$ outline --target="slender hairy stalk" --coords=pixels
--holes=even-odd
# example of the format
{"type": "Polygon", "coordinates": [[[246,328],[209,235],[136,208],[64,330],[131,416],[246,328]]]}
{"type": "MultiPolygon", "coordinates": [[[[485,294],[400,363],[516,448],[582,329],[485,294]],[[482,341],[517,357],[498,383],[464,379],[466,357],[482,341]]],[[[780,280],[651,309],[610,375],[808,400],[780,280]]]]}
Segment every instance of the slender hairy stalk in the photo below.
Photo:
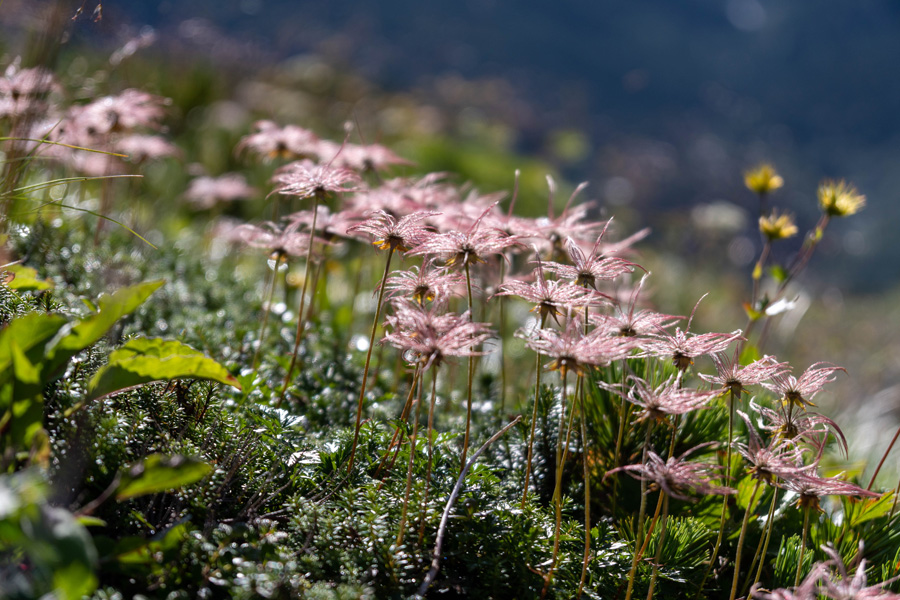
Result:
{"type": "Polygon", "coordinates": [[[368,346],[358,402],[354,437],[348,467],[348,473],[352,471],[356,452],[361,424],[361,419],[371,357],[382,304],[386,287],[386,283],[394,250],[392,245],[388,251],[388,255],[382,279],[379,288],[379,293],[368,346]]]}
{"type": "Polygon", "coordinates": [[[436,392],[437,370],[435,367],[432,371],[431,399],[429,408],[427,430],[427,447],[428,461],[425,480],[425,489],[422,502],[422,514],[419,535],[419,544],[423,541],[426,519],[427,503],[430,486],[430,482],[433,466],[433,441],[432,437],[433,431],[434,412],[436,401],[436,392]]]}
{"type": "Polygon", "coordinates": [[[661,490],[660,494],[663,498],[663,506],[661,520],[662,522],[658,544],[653,564],[650,585],[647,597],[647,600],[652,600],[658,575],[658,571],[664,542],[667,530],[667,522],[669,502],[668,496],[661,490]]]}
{"type": "MultiPolygon", "coordinates": [[[[723,539],[727,512],[727,505],[728,495],[723,496],[718,535],[706,570],[694,598],[698,599],[702,593],[703,588],[716,560],[723,539]]],[[[732,389],[729,396],[729,415],[728,438],[726,449],[725,471],[724,480],[726,486],[731,476],[731,455],[734,421],[734,412],[735,394],[732,389]]]]}
{"type": "Polygon", "coordinates": [[[747,508],[745,512],[739,537],[737,544],[733,581],[730,594],[730,600],[735,600],[738,586],[743,545],[750,516],[753,510],[757,494],[760,488],[762,480],[756,480],[747,508]]]}
{"type": "Polygon", "coordinates": [[[554,540],[550,571],[545,588],[547,588],[552,580],[557,561],[560,541],[561,525],[562,483],[562,469],[564,461],[564,451],[563,442],[566,411],[567,381],[567,370],[563,370],[561,394],[561,411],[559,423],[556,452],[556,460],[555,485],[553,497],[555,508],[555,517],[554,540]]]}
{"type": "MultiPolygon", "coordinates": [[[[271,306],[274,296],[279,265],[282,258],[280,254],[276,254],[275,259],[275,266],[272,270],[271,277],[267,276],[264,291],[264,315],[257,338],[258,340],[258,345],[253,357],[252,364],[254,370],[257,366],[259,357],[261,352],[265,337],[267,325],[271,310],[271,306]]],[[[268,268],[268,259],[265,264],[268,268]]]]}
{"type": "Polygon", "coordinates": [[[591,541],[590,488],[591,473],[587,450],[588,442],[586,423],[586,415],[584,405],[584,388],[583,385],[579,397],[579,406],[581,415],[580,424],[582,449],[583,471],[585,491],[585,510],[584,514],[585,526],[585,546],[581,576],[577,593],[577,597],[581,596],[584,587],[590,556],[591,541]]]}
{"type": "Polygon", "coordinates": [[[418,426],[421,408],[422,384],[424,377],[420,377],[417,390],[416,408],[413,425],[413,430],[410,439],[410,451],[408,463],[407,479],[398,535],[396,542],[397,548],[402,544],[405,533],[408,507],[412,484],[412,477],[415,455],[418,426]]]}
{"type": "Polygon", "coordinates": [[[489,439],[475,452],[470,460],[464,467],[456,483],[445,507],[439,527],[435,547],[433,551],[431,567],[417,593],[417,597],[423,597],[436,577],[440,567],[443,542],[449,520],[449,514],[461,491],[467,474],[473,464],[487,448],[521,420],[521,416],[518,416],[489,439]]]}
{"type": "MultiPolygon", "coordinates": [[[[527,454],[526,467],[521,506],[524,510],[528,492],[533,453],[533,445],[535,437],[536,422],[538,406],[541,390],[541,355],[536,352],[535,366],[536,372],[536,377],[535,392],[527,454]]],[[[540,328],[543,329],[545,325],[546,315],[542,315],[541,319],[540,328]]]]}
{"type": "MultiPolygon", "coordinates": [[[[641,499],[637,524],[635,535],[635,546],[626,594],[626,600],[630,600],[633,592],[634,582],[640,553],[638,549],[642,546],[643,538],[643,525],[646,512],[646,481],[641,478],[641,499]]],[[[642,459],[642,464],[646,464],[649,445],[654,422],[649,421],[647,427],[642,459]]]]}
{"type": "Polygon", "coordinates": [[[644,537],[643,543],[638,554],[638,563],[642,558],[649,544],[649,541],[654,531],[660,515],[665,494],[660,494],[658,498],[658,502],[647,533],[644,537]]]}
{"type": "Polygon", "coordinates": [[[900,436],[900,427],[898,429],[880,460],[876,469],[866,489],[871,490],[875,480],[881,469],[886,459],[896,442],[900,436]]]}
{"type": "Polygon", "coordinates": [[[809,523],[809,506],[804,507],[804,516],[802,534],[800,552],[794,585],[795,587],[799,585],[801,575],[806,542],[808,533],[809,523]]]}
{"type": "MultiPolygon", "coordinates": [[[[502,416],[505,411],[506,398],[507,392],[507,382],[506,378],[507,368],[507,355],[505,345],[506,320],[505,319],[505,296],[502,295],[498,297],[499,307],[499,324],[498,326],[500,341],[500,409],[499,414],[502,416]]],[[[499,285],[503,284],[505,276],[506,261],[501,258],[500,263],[500,270],[499,285]]]]}
{"type": "Polygon", "coordinates": [[[317,217],[318,213],[318,205],[321,193],[317,192],[313,196],[312,221],[309,241],[307,251],[306,262],[303,285],[300,294],[300,302],[297,317],[297,326],[292,357],[276,406],[279,407],[283,401],[288,387],[290,383],[297,360],[299,348],[304,328],[304,322],[303,317],[307,287],[309,282],[312,269],[312,252],[314,244],[317,217]]]}
{"type": "Polygon", "coordinates": [[[397,445],[397,449],[394,453],[391,463],[387,468],[388,472],[392,468],[397,456],[399,449],[397,443],[403,424],[407,417],[412,404],[420,372],[418,364],[415,370],[406,401],[400,415],[398,424],[396,428],[388,448],[383,456],[375,474],[376,480],[384,468],[391,450],[397,445]]]}
{"type": "MultiPolygon", "coordinates": [[[[761,552],[759,546],[757,549],[757,557],[754,558],[754,563],[751,563],[751,572],[757,558],[759,559],[759,564],[752,584],[754,585],[759,582],[764,564],[767,551],[773,528],[774,515],[777,502],[778,492],[778,488],[773,486],[773,495],[768,514],[766,528],[762,539],[761,540],[762,545],[761,552]]],[[[744,591],[748,587],[745,582],[744,591]]]]}
{"type": "MultiPolygon", "coordinates": [[[[467,395],[467,401],[466,424],[461,457],[461,469],[465,467],[469,442],[471,421],[472,407],[472,393],[475,364],[475,354],[468,356],[467,395]]],[[[465,263],[465,270],[468,300],[468,308],[470,321],[474,322],[474,316],[473,297],[469,264],[467,260],[465,263]]]]}
{"type": "MultiPolygon", "coordinates": [[[[616,447],[614,457],[614,469],[620,466],[620,458],[624,437],[624,433],[628,415],[630,411],[631,404],[622,397],[619,400],[619,417],[618,429],[616,437],[616,447]]],[[[613,483],[612,514],[615,515],[617,504],[618,478],[616,478],[613,483]]],[[[622,366],[622,384],[624,392],[627,381],[626,377],[627,367],[626,359],[623,358],[621,362],[622,366]]]]}

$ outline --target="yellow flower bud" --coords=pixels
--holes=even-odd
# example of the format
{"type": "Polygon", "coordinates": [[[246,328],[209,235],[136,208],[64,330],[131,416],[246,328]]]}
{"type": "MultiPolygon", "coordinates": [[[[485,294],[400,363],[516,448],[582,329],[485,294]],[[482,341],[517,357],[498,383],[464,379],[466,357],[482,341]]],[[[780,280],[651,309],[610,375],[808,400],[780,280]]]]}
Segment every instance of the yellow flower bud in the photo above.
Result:
{"type": "Polygon", "coordinates": [[[769,216],[764,216],[759,218],[759,227],[761,232],[768,240],[772,241],[789,238],[796,234],[798,229],[793,220],[793,216],[785,213],[779,215],[777,211],[773,211],[769,216]]]}
{"type": "Polygon", "coordinates": [[[784,183],[783,178],[777,173],[772,165],[768,164],[762,164],[744,173],[744,177],[745,185],[752,191],[762,196],[767,194],[782,187],[784,183]]]}
{"type": "Polygon", "coordinates": [[[843,181],[826,180],[821,183],[818,189],[818,199],[820,207],[827,215],[841,217],[848,216],[856,213],[864,207],[866,202],[866,197],[858,192],[854,186],[843,181]]]}

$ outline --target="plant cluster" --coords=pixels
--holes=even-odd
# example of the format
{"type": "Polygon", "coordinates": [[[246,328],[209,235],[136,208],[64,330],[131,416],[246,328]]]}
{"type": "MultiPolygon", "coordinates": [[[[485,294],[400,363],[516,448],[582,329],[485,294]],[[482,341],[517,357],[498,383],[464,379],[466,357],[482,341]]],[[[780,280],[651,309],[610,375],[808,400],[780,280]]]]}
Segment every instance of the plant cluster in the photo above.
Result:
{"type": "Polygon", "coordinates": [[[845,182],[824,182],[818,193],[822,216],[788,266],[771,265],[771,246],[798,231],[789,215],[768,210],[769,196],[785,183],[768,165],[747,174],[747,186],[759,196],[762,251],[752,274],[747,327],[729,332],[694,332],[692,319],[657,312],[647,301],[648,274],[634,249],[646,230],[613,242],[612,219],[596,219],[579,185],[557,213],[555,182],[550,178],[547,216],[527,219],[513,212],[517,194],[483,194],[445,174],[391,175],[409,163],[382,145],[324,140],[309,129],[260,120],[235,148],[236,155],[271,172],[264,199],[241,172],[197,177],[184,189],[182,212],[191,215],[187,232],[157,248],[138,234],[148,226],[135,204],[157,201],[136,177],[149,160],[166,160],[176,170],[181,152],[162,136],[167,100],[133,89],[66,106],[62,85],[50,71],[13,65],[0,80],[0,125],[4,133],[0,310],[0,597],[311,597],[631,597],[893,598],[900,550],[900,523],[893,491],[875,491],[829,469],[827,449],[848,450],[841,428],[811,402],[844,369],[821,361],[801,371],[763,352],[771,322],[788,309],[787,287],[809,262],[831,219],[858,212],[865,198],[845,182]],[[241,198],[269,219],[243,223],[222,214],[241,198]]]}

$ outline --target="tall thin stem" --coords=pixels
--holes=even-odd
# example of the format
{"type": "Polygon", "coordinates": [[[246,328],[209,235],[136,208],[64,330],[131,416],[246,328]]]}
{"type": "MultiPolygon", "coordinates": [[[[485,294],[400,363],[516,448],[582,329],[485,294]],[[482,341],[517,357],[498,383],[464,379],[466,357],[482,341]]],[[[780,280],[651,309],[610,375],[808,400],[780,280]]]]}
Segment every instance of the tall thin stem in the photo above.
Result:
{"type": "Polygon", "coordinates": [[[804,515],[800,553],[796,572],[794,585],[795,587],[799,585],[805,551],[805,547],[808,533],[809,523],[809,506],[804,507],[804,515]]]}
{"type": "Polygon", "coordinates": [[[410,439],[410,446],[406,485],[396,546],[398,547],[402,544],[405,533],[409,500],[411,492],[412,482],[412,476],[414,465],[418,426],[420,418],[422,394],[422,381],[425,377],[420,377],[419,379],[416,403],[416,408],[413,425],[413,430],[410,439]]]}
{"type": "MultiPolygon", "coordinates": [[[[257,365],[264,341],[267,330],[267,325],[271,310],[271,306],[274,296],[278,270],[281,258],[281,254],[276,254],[275,259],[275,266],[272,270],[271,276],[267,275],[264,290],[264,315],[257,338],[258,340],[258,345],[254,354],[252,362],[252,368],[255,369],[257,365]]],[[[268,258],[266,264],[268,269],[268,258]]]]}
{"type": "Polygon", "coordinates": [[[583,472],[585,491],[585,507],[584,511],[585,529],[585,546],[581,576],[578,589],[577,598],[581,596],[585,583],[590,556],[591,540],[591,508],[590,504],[591,500],[590,492],[591,482],[591,475],[590,462],[588,458],[588,440],[586,424],[586,414],[584,406],[584,399],[585,393],[583,385],[579,396],[580,422],[582,452],[583,472]]]}
{"type": "Polygon", "coordinates": [[[389,249],[384,272],[379,287],[379,293],[368,345],[363,375],[360,387],[360,392],[356,417],[354,437],[351,453],[348,466],[348,473],[352,472],[357,448],[361,422],[362,413],[372,352],[374,345],[374,340],[378,326],[380,312],[383,300],[392,257],[395,248],[392,245],[389,249]]]}
{"type": "Polygon", "coordinates": [[[888,455],[900,436],[900,427],[898,429],[880,460],[876,469],[866,489],[871,490],[876,478],[880,471],[888,455]]]}
{"type": "MultiPolygon", "coordinates": [[[[475,365],[475,356],[471,354],[468,358],[467,395],[466,424],[461,457],[461,469],[465,467],[470,435],[472,407],[472,393],[475,365]]],[[[468,306],[470,322],[474,322],[474,316],[473,297],[470,273],[469,263],[467,259],[465,262],[465,270],[468,300],[468,306]]]]}
{"type": "MultiPolygon", "coordinates": [[[[505,317],[505,296],[500,295],[498,299],[499,305],[499,325],[498,325],[500,341],[500,378],[501,382],[500,389],[500,411],[501,419],[505,409],[507,390],[507,381],[506,377],[507,371],[507,355],[505,343],[506,322],[505,317]]],[[[503,284],[505,276],[506,261],[501,258],[500,263],[500,277],[499,285],[503,284]]]]}
{"type": "MultiPolygon", "coordinates": [[[[762,545],[761,552],[758,546],[757,552],[759,563],[753,582],[754,586],[760,580],[773,528],[774,515],[777,502],[778,492],[778,488],[773,486],[773,497],[771,502],[767,519],[767,525],[763,537],[761,541],[762,545]]],[[[751,563],[751,572],[753,568],[753,563],[751,563]]],[[[745,582],[745,590],[747,586],[745,582]]]]}
{"type": "Polygon", "coordinates": [[[669,497],[661,489],[660,493],[663,498],[663,507],[661,519],[662,523],[652,570],[650,585],[647,597],[647,600],[652,600],[658,575],[659,566],[664,542],[667,530],[667,522],[669,503],[669,497]]]}
{"type": "Polygon", "coordinates": [[[554,540],[550,571],[546,580],[542,596],[546,594],[552,581],[556,568],[560,543],[561,525],[562,490],[563,442],[566,419],[567,369],[562,369],[561,408],[557,438],[555,465],[556,463],[555,484],[553,497],[555,509],[555,517],[554,540]]]}
{"type": "MultiPolygon", "coordinates": [[[[694,598],[699,598],[702,593],[703,588],[717,558],[724,534],[727,511],[728,499],[727,495],[723,495],[718,534],[708,565],[694,598]]],[[[735,395],[734,391],[730,391],[729,400],[729,414],[728,437],[726,449],[725,470],[724,481],[726,485],[730,479],[731,473],[731,454],[734,423],[734,409],[735,395]]]]}
{"type": "Polygon", "coordinates": [[[406,401],[400,415],[398,423],[387,450],[386,450],[376,471],[375,478],[377,479],[384,468],[391,450],[397,445],[397,451],[395,451],[391,464],[386,467],[388,471],[392,468],[399,449],[397,443],[403,424],[407,417],[412,404],[419,376],[421,371],[419,365],[417,365],[413,375],[413,377],[406,401]]]}
{"type": "MultiPolygon", "coordinates": [[[[533,451],[533,447],[535,435],[538,405],[541,391],[541,355],[536,352],[535,366],[536,372],[536,377],[535,392],[527,454],[526,468],[521,506],[524,509],[527,498],[532,463],[533,451]]],[[[541,318],[540,328],[543,329],[545,325],[546,315],[542,315],[541,318]]]]}
{"type": "MultiPolygon", "coordinates": [[[[641,498],[638,518],[635,536],[635,546],[626,594],[626,600],[630,600],[633,592],[635,578],[640,554],[639,550],[642,546],[643,538],[643,527],[646,511],[646,481],[642,478],[640,482],[641,490],[641,498]]],[[[653,421],[648,421],[642,458],[642,464],[646,464],[648,451],[653,427],[653,421]]]]}
{"type": "Polygon", "coordinates": [[[312,255],[314,243],[318,211],[318,205],[321,193],[316,191],[313,196],[312,220],[310,236],[307,251],[304,280],[300,295],[300,302],[297,317],[297,326],[292,357],[276,406],[280,406],[284,399],[288,387],[290,383],[297,360],[299,348],[304,327],[303,312],[304,314],[307,287],[309,282],[312,269],[312,255]]]}
{"type": "Polygon", "coordinates": [[[735,600],[738,586],[743,545],[750,516],[752,514],[757,494],[761,485],[762,481],[758,479],[755,483],[748,506],[745,512],[739,537],[737,544],[735,559],[734,575],[730,595],[730,600],[735,600]]]}
{"type": "Polygon", "coordinates": [[[427,433],[427,446],[428,462],[426,470],[425,485],[425,489],[422,502],[422,514],[419,535],[419,542],[421,543],[424,537],[424,532],[426,520],[428,495],[430,487],[430,482],[433,466],[433,431],[434,413],[436,401],[436,392],[437,368],[432,369],[432,376],[431,397],[428,416],[427,433]]]}

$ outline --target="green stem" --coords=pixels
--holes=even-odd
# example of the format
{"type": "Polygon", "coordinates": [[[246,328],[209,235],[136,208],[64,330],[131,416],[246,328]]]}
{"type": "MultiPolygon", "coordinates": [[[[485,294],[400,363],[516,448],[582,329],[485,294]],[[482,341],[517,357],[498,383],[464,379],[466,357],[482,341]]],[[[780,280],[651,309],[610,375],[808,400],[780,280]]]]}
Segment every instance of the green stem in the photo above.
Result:
{"type": "MultiPolygon", "coordinates": [[[[472,407],[472,393],[475,364],[475,356],[471,354],[468,358],[467,396],[466,424],[461,457],[461,469],[465,468],[470,435],[472,407]]],[[[467,260],[465,263],[465,270],[468,300],[468,306],[470,322],[474,322],[474,316],[473,297],[469,264],[467,260]]]]}
{"type": "MultiPolygon", "coordinates": [[[[253,357],[252,364],[252,368],[256,369],[265,338],[267,324],[271,310],[271,306],[274,296],[279,265],[281,258],[280,252],[275,258],[275,267],[272,271],[271,277],[266,277],[266,284],[264,290],[264,317],[261,324],[258,336],[258,345],[253,357]]],[[[268,269],[268,259],[266,265],[268,269]]]]}
{"type": "MultiPolygon", "coordinates": [[[[524,509],[528,493],[533,453],[533,447],[535,435],[538,405],[541,391],[541,355],[536,352],[536,368],[536,380],[534,401],[527,454],[525,478],[524,482],[521,506],[524,509]]],[[[546,321],[546,315],[542,315],[541,320],[540,328],[543,329],[546,321]]]]}
{"type": "MultiPolygon", "coordinates": [[[[723,539],[727,512],[728,496],[723,495],[719,526],[717,538],[706,570],[694,598],[696,600],[699,598],[702,593],[703,588],[716,560],[723,539]]],[[[724,480],[726,485],[729,482],[731,474],[731,448],[733,436],[734,414],[734,406],[735,394],[731,390],[729,398],[729,414],[728,437],[726,449],[725,472],[724,480]]]]}
{"type": "MultiPolygon", "coordinates": [[[[777,500],[778,492],[778,488],[773,487],[773,497],[771,502],[767,519],[767,525],[764,533],[762,550],[757,549],[759,564],[752,584],[755,585],[760,580],[766,556],[773,529],[774,516],[777,500]]],[[[751,572],[753,567],[751,563],[751,572]]]]}
{"type": "MultiPolygon", "coordinates": [[[[375,474],[376,480],[384,468],[391,451],[397,443],[402,427],[403,422],[405,421],[411,408],[420,372],[418,364],[413,374],[411,386],[404,406],[401,412],[398,423],[388,448],[383,456],[375,474]]],[[[396,450],[391,465],[387,466],[388,471],[392,468],[397,455],[396,450]]],[[[399,451],[399,445],[397,445],[397,451],[399,451]]]]}
{"type": "Polygon", "coordinates": [[[419,543],[421,544],[424,537],[427,513],[427,503],[430,486],[430,482],[433,466],[433,441],[432,437],[433,433],[434,413],[436,401],[436,392],[437,368],[433,368],[432,375],[431,398],[429,409],[427,429],[427,447],[428,461],[426,470],[425,487],[422,504],[422,514],[419,535],[419,543]]]}
{"type": "Polygon", "coordinates": [[[305,301],[307,288],[312,270],[312,253],[314,244],[320,194],[321,193],[317,192],[313,195],[313,205],[312,212],[313,216],[310,235],[307,252],[303,286],[301,290],[299,307],[297,317],[297,326],[292,357],[276,406],[279,407],[283,401],[288,387],[290,383],[297,360],[300,342],[301,342],[304,325],[303,315],[305,307],[305,301]]]}
{"type": "Polygon", "coordinates": [[[747,508],[745,512],[739,537],[737,544],[735,559],[734,575],[730,595],[730,600],[735,600],[738,586],[743,545],[751,513],[752,514],[757,494],[761,484],[761,480],[756,480],[747,508]]]}
{"type": "Polygon", "coordinates": [[[555,509],[555,517],[554,540],[550,571],[544,587],[545,591],[552,581],[557,563],[560,542],[561,526],[562,486],[562,471],[564,460],[563,448],[564,430],[566,422],[567,370],[563,369],[561,396],[561,409],[557,439],[556,456],[555,462],[556,466],[555,485],[553,497],[555,509]]]}
{"type": "Polygon", "coordinates": [[[412,434],[410,440],[410,449],[406,485],[396,546],[398,547],[402,544],[405,533],[408,507],[412,484],[412,476],[415,456],[418,425],[420,419],[422,383],[424,377],[420,377],[419,379],[416,403],[416,410],[414,418],[412,434]]]}
{"type": "MultiPolygon", "coordinates": [[[[501,381],[500,390],[500,416],[502,417],[505,411],[507,392],[507,355],[505,343],[506,320],[505,319],[505,296],[498,297],[499,307],[499,323],[498,327],[500,336],[500,377],[501,381]]],[[[500,285],[504,283],[506,262],[501,256],[500,263],[500,285]]]]}
{"type": "Polygon", "coordinates": [[[805,551],[806,539],[807,539],[809,523],[809,507],[804,507],[804,516],[800,552],[794,585],[795,587],[799,585],[805,551]]]}
{"type": "Polygon", "coordinates": [[[662,522],[657,548],[652,569],[651,581],[647,597],[647,600],[652,600],[658,575],[658,571],[664,542],[667,530],[667,519],[668,515],[669,497],[660,490],[660,494],[664,497],[663,504],[663,509],[661,518],[662,522]]]}
{"type": "MultiPolygon", "coordinates": [[[[646,508],[646,481],[641,478],[641,499],[635,537],[635,546],[626,594],[626,600],[630,600],[633,592],[634,584],[640,553],[638,549],[642,547],[643,537],[643,523],[645,518],[646,508]]],[[[653,423],[651,420],[648,424],[643,451],[642,464],[646,464],[648,451],[653,427],[653,423]]]]}
{"type": "Polygon", "coordinates": [[[348,468],[348,473],[352,472],[358,441],[361,424],[361,420],[371,358],[374,345],[374,340],[378,326],[380,312],[383,300],[392,257],[395,248],[392,245],[389,250],[384,272],[379,289],[379,293],[368,345],[363,375],[361,384],[356,417],[355,430],[351,453],[348,468]]]}
{"type": "Polygon", "coordinates": [[[582,567],[582,571],[577,594],[577,597],[581,597],[586,578],[588,565],[590,560],[591,536],[591,520],[590,491],[591,476],[590,463],[588,459],[588,440],[586,424],[586,414],[584,406],[584,401],[585,391],[583,385],[579,397],[581,441],[582,445],[582,452],[583,472],[585,492],[585,507],[584,511],[585,529],[585,547],[582,567]]]}

